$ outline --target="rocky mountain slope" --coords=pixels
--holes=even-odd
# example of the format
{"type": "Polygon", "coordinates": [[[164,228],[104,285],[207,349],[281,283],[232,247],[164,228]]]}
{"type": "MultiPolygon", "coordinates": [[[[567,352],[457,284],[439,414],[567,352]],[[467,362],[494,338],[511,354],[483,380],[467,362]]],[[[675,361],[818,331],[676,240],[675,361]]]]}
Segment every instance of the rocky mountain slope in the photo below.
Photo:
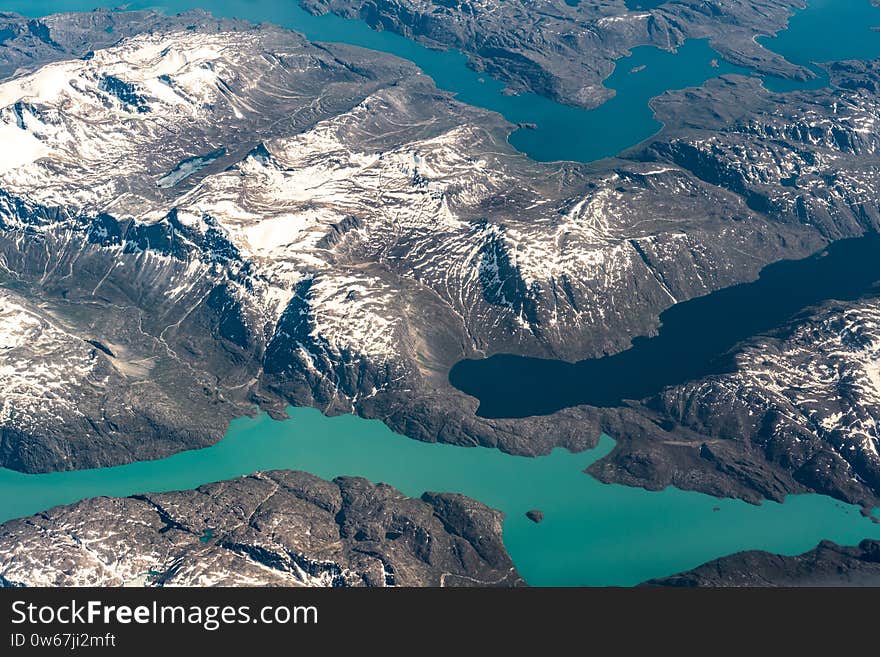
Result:
{"type": "Polygon", "coordinates": [[[7,77],[50,62],[81,57],[95,50],[112,46],[124,38],[154,31],[158,32],[178,29],[233,30],[247,28],[246,24],[240,21],[216,18],[204,11],[187,12],[185,16],[169,16],[153,11],[118,11],[110,9],[96,9],[92,11],[58,14],[29,19],[12,12],[0,11],[0,77],[7,77]]]}
{"type": "MultiPolygon", "coordinates": [[[[87,467],[122,460],[155,457],[186,445],[197,446],[218,438],[229,417],[244,411],[248,385],[258,371],[232,290],[234,272],[224,266],[223,254],[235,250],[216,233],[188,237],[174,222],[168,198],[190,183],[184,176],[167,186],[162,179],[192,156],[222,150],[230,156],[211,160],[221,168],[287,122],[314,120],[313,112],[332,114],[336,109],[328,98],[322,111],[315,102],[324,90],[345,108],[359,101],[373,86],[322,49],[307,46],[299,36],[277,30],[233,32],[178,19],[182,49],[160,36],[143,36],[133,47],[122,46],[106,61],[104,51],[48,66],[1,86],[3,139],[14,144],[0,163],[0,215],[3,275],[11,301],[28,308],[45,343],[71,337],[105,372],[97,377],[82,367],[68,372],[70,380],[62,389],[47,387],[35,371],[43,371],[52,352],[26,355],[31,360],[27,389],[20,388],[22,351],[29,346],[11,321],[7,325],[3,386],[7,407],[0,448],[6,465],[23,469],[87,467]],[[235,71],[221,67],[221,53],[237,47],[238,76],[249,66],[265,68],[265,75],[234,79],[235,71]],[[224,84],[248,85],[249,93],[237,102],[224,84]],[[278,58],[267,63],[259,44],[272,40],[278,58]],[[143,72],[135,83],[113,74],[127,68],[143,72]],[[143,212],[159,212],[160,221],[134,219],[143,212]],[[302,89],[303,96],[273,94],[273,90],[302,89]],[[56,415],[33,412],[49,405],[59,409],[56,415]],[[185,324],[192,329],[183,337],[171,335],[185,324]]],[[[394,61],[385,75],[393,79],[402,63],[394,61]]],[[[275,313],[270,301],[257,312],[275,313]]]]}
{"type": "Polygon", "coordinates": [[[873,297],[856,303],[832,303],[803,316],[773,334],[747,342],[732,353],[729,372],[668,388],[637,407],[644,433],[631,443],[625,438],[605,461],[594,466],[594,474],[607,481],[681,485],[701,470],[708,477],[731,476],[745,482],[764,498],[781,499],[786,493],[815,491],[867,506],[875,506],[880,487],[879,439],[876,420],[880,411],[880,381],[877,370],[880,359],[880,301],[873,297]],[[690,468],[673,465],[687,459],[694,463],[690,468]]]}
{"type": "Polygon", "coordinates": [[[522,585],[501,541],[501,514],[460,495],[426,493],[421,499],[407,498],[389,486],[354,478],[340,478],[330,482],[302,472],[274,471],[204,486],[192,491],[143,495],[130,498],[94,498],[0,525],[0,586],[501,586],[522,585]]]}
{"type": "Polygon", "coordinates": [[[709,39],[710,45],[729,61],[769,73],[796,79],[809,79],[815,74],[764,48],[754,37],[781,31],[795,9],[806,7],[802,0],[738,0],[731,2],[707,2],[696,0],[671,0],[643,10],[635,3],[622,0],[527,0],[299,0],[303,7],[316,14],[329,12],[363,20],[376,29],[390,30],[435,47],[460,49],[468,55],[473,66],[505,82],[514,91],[528,90],[575,106],[596,107],[614,94],[601,84],[614,70],[615,61],[629,54],[630,49],[644,44],[673,50],[687,39],[709,39]]]}
{"type": "Polygon", "coordinates": [[[744,552],[715,560],[690,571],[646,582],[647,586],[696,587],[756,587],[779,586],[786,587],[805,586],[809,587],[876,586],[880,583],[880,542],[873,540],[864,540],[856,547],[844,547],[825,540],[813,550],[794,557],[781,556],[759,551],[744,552]]]}

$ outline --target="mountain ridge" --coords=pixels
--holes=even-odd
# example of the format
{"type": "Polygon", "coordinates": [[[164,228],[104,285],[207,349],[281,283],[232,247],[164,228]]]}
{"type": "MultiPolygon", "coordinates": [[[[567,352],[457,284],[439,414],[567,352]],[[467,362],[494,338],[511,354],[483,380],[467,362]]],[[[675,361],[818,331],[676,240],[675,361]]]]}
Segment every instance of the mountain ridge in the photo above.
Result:
{"type": "MultiPolygon", "coordinates": [[[[494,447],[525,455],[590,448],[605,429],[638,461],[648,449],[660,459],[649,468],[607,469],[602,478],[657,488],[667,484],[753,500],[822,487],[793,480],[765,452],[749,452],[757,469],[747,472],[701,459],[699,444],[669,449],[652,416],[635,409],[572,408],[547,417],[491,420],[474,416],[476,401],[450,387],[446,373],[461,358],[505,352],[575,360],[621,351],[633,337],[655,332],[660,313],[673,303],[756,277],[764,264],[817,251],[831,240],[877,230],[876,173],[876,66],[854,62],[830,65],[837,88],[774,95],[746,77],[727,76],[693,89],[667,93],[652,102],[665,131],[623,156],[591,164],[531,162],[505,142],[512,126],[496,114],[460,104],[404,60],[347,46],[314,45],[278,27],[195,25],[184,15],[170,31],[147,31],[80,59],[52,63],[0,83],[3,127],[49,150],[20,153],[26,160],[0,171],[2,251],[7,298],[65,334],[75,336],[101,366],[115,369],[118,385],[103,388],[83,375],[65,409],[84,409],[124,390],[114,417],[76,413],[28,431],[7,416],[0,443],[3,464],[27,471],[95,467],[160,456],[219,440],[226,422],[259,406],[279,416],[289,402],[377,419],[415,439],[494,447]],[[138,409],[140,403],[164,410],[157,418],[138,409]],[[833,165],[834,185],[824,184],[833,165]]],[[[0,381],[7,396],[18,387],[14,366],[0,381]]],[[[877,492],[863,486],[843,499],[869,501],[877,492]]],[[[729,459],[737,461],[748,446],[730,443],[729,459]]],[[[13,348],[0,355],[5,364],[17,358],[13,348]]]]}

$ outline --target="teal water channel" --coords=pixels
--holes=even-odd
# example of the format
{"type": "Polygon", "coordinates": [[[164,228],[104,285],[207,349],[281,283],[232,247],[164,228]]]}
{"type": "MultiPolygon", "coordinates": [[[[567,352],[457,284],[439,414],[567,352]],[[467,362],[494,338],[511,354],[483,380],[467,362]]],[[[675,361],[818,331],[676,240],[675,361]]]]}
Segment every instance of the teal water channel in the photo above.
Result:
{"type": "Polygon", "coordinates": [[[0,469],[0,521],[32,514],[56,505],[102,495],[112,496],[195,488],[202,484],[271,469],[304,470],[325,478],[353,474],[393,485],[409,496],[419,496],[425,491],[461,492],[505,512],[504,541],[520,573],[532,586],[627,585],[686,569],[722,555],[753,547],[791,555],[812,548],[823,537],[848,545],[867,537],[880,537],[880,526],[861,515],[859,509],[819,495],[790,495],[784,504],[766,502],[759,506],[671,488],[658,492],[602,483],[583,473],[584,468],[610,451],[614,440],[604,435],[596,449],[576,455],[560,448],[546,456],[534,458],[512,456],[493,449],[422,443],[394,433],[381,422],[349,415],[328,418],[313,408],[290,408],[291,419],[277,422],[265,415],[234,420],[225,438],[213,447],[185,452],[160,460],[99,469],[31,475],[0,469]],[[523,515],[532,508],[545,512],[543,523],[535,524],[523,515]]]}

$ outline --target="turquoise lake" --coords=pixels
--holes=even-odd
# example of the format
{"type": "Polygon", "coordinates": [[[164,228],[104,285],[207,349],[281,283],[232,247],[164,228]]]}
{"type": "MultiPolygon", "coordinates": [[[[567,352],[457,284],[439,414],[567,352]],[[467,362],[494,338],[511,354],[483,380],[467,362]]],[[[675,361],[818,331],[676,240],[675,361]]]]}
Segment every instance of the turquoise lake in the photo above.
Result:
{"type": "Polygon", "coordinates": [[[830,61],[852,59],[870,60],[880,57],[880,31],[871,28],[880,27],[880,8],[873,5],[867,0],[809,0],[809,9],[798,12],[791,18],[789,28],[774,37],[759,37],[758,41],[767,48],[783,55],[790,61],[809,68],[817,74],[817,79],[805,83],[776,78],[766,78],[765,86],[774,91],[784,92],[797,89],[822,87],[828,84],[827,75],[814,64],[830,61]]]}
{"type": "MultiPolygon", "coordinates": [[[[790,496],[783,505],[768,502],[759,506],[671,489],[659,492],[602,484],[582,473],[585,467],[611,450],[614,441],[604,436],[597,449],[576,455],[560,449],[548,456],[532,459],[510,456],[495,450],[418,443],[391,432],[384,424],[348,416],[328,419],[313,409],[291,409],[292,420],[280,423],[263,416],[235,420],[223,441],[208,449],[182,453],[166,459],[98,470],[30,475],[0,469],[0,521],[88,497],[183,489],[260,470],[282,468],[306,470],[323,477],[354,474],[394,485],[411,496],[431,490],[462,492],[505,512],[504,540],[521,574],[532,585],[626,585],[683,570],[720,555],[751,548],[790,554],[806,551],[823,538],[851,544],[867,537],[880,537],[880,526],[861,516],[858,509],[822,496],[790,496]],[[539,526],[524,518],[525,511],[535,508],[546,514],[539,526]]],[[[503,113],[512,122],[538,123],[538,130],[519,130],[511,135],[510,143],[534,159],[594,161],[639,143],[660,128],[649,109],[648,99],[666,90],[699,84],[711,77],[730,72],[751,73],[721,61],[705,41],[689,41],[674,54],[648,47],[635,48],[631,57],[621,60],[606,85],[618,92],[615,98],[594,111],[567,107],[532,94],[505,96],[500,83],[468,69],[462,53],[433,51],[387,32],[374,32],[361,22],[306,14],[291,0],[220,0],[209,5],[215,14],[273,22],[299,30],[314,40],[347,42],[396,54],[415,62],[443,88],[456,93],[460,100],[503,113]]],[[[799,63],[880,54],[871,25],[880,24],[880,11],[864,0],[817,0],[793,18],[791,30],[763,42],[799,63]],[[838,11],[845,11],[849,24],[837,20],[838,11]]],[[[104,2],[70,0],[34,1],[7,2],[6,9],[33,16],[68,10],[88,10],[104,2]]],[[[196,1],[132,2],[130,8],[157,7],[169,12],[189,9],[205,3],[196,1]]],[[[781,90],[826,84],[822,79],[805,84],[768,79],[767,86],[781,90]]]]}
{"type": "Polygon", "coordinates": [[[461,492],[505,512],[504,539],[514,562],[526,581],[533,585],[627,585],[686,569],[718,556],[751,547],[792,554],[810,549],[823,537],[849,545],[867,537],[880,537],[880,526],[861,515],[859,509],[819,495],[790,496],[784,504],[766,502],[760,506],[673,489],[658,492],[601,483],[583,473],[583,469],[609,452],[614,442],[605,435],[596,449],[575,455],[561,448],[542,458],[513,457],[497,450],[422,443],[395,434],[379,421],[364,420],[351,415],[328,418],[315,409],[290,408],[291,419],[280,423],[265,416],[235,419],[225,439],[211,448],[181,453],[162,460],[94,470],[28,475],[0,469],[0,521],[31,514],[52,506],[96,495],[121,496],[144,492],[184,489],[257,471],[282,468],[304,470],[325,478],[353,474],[392,485],[415,497],[427,490],[461,492]],[[546,513],[542,524],[531,523],[523,514],[534,507],[546,513]]]}

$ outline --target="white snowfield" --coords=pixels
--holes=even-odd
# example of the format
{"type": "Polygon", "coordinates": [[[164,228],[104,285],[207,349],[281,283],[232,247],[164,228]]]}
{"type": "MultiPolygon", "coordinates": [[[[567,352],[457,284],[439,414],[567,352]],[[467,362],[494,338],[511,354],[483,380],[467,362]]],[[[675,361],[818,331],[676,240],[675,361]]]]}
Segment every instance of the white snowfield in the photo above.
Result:
{"type": "MultiPolygon", "coordinates": [[[[190,126],[212,120],[218,113],[215,103],[223,104],[221,111],[241,115],[234,96],[224,96],[218,83],[219,77],[236,74],[223,57],[223,51],[236,45],[227,35],[182,34],[171,36],[139,36],[114,49],[97,51],[92,59],[51,63],[29,75],[0,84],[2,134],[24,147],[13,156],[6,154],[0,168],[3,189],[11,193],[24,194],[36,202],[60,205],[97,213],[113,206],[117,212],[131,212],[137,205],[125,183],[127,177],[154,175],[189,135],[190,126]],[[136,95],[150,98],[142,105],[128,103],[108,89],[108,78],[132,84],[136,95]],[[167,146],[160,150],[155,147],[161,139],[167,146]]],[[[256,34],[238,35],[238,40],[257,38],[256,34]]]]}
{"type": "MultiPolygon", "coordinates": [[[[402,325],[399,292],[367,260],[432,291],[466,324],[504,340],[519,332],[527,337],[537,321],[519,299],[508,299],[511,276],[521,280],[526,294],[536,293],[537,311],[561,343],[566,331],[613,322],[615,301],[625,301],[620,285],[646,268],[633,243],[657,241],[628,230],[634,219],[614,173],[594,191],[574,197],[559,193],[564,166],[541,167],[533,184],[510,174],[511,161],[522,167],[524,159],[498,143],[458,105],[463,121],[447,126],[437,116],[412,118],[414,111],[394,90],[380,89],[347,111],[288,135],[274,136],[268,127],[245,136],[270,103],[298,102],[307,91],[279,86],[287,70],[307,71],[316,64],[294,48],[281,52],[270,36],[256,31],[207,34],[185,32],[134,37],[84,60],[58,62],[0,84],[0,132],[22,146],[1,156],[0,189],[31,204],[63,207],[69,216],[107,214],[148,224],[159,222],[175,207],[181,221],[200,232],[218,228],[252,264],[256,291],[241,292],[273,322],[281,316],[298,283],[310,279],[314,334],[334,351],[354,353],[379,364],[399,359],[404,345],[417,341],[402,325]],[[219,124],[256,150],[225,171],[207,171],[193,187],[176,184],[196,178],[202,164],[185,163],[228,146],[214,128],[219,124]],[[354,217],[358,223],[333,246],[321,242],[335,227],[354,217]],[[407,121],[420,120],[424,138],[393,140],[394,131],[407,132],[407,121]],[[577,302],[551,290],[564,284],[584,297],[577,302]],[[510,206],[499,209],[487,205],[505,196],[510,206]],[[484,302],[485,289],[495,286],[493,303],[484,302]],[[547,197],[548,178],[557,196],[547,197]]],[[[661,219],[668,217],[671,238],[656,246],[658,261],[685,252],[699,260],[702,245],[677,232],[677,207],[663,207],[661,219]]],[[[702,193],[674,167],[642,166],[654,189],[672,186],[684,193],[702,193]]],[[[678,293],[650,275],[649,293],[673,301],[678,293]]],[[[190,285],[180,280],[168,295],[186,295],[190,285]]],[[[204,276],[206,267],[193,264],[194,274],[204,276]]],[[[218,269],[206,253],[208,269],[218,269]]]]}
{"type": "Polygon", "coordinates": [[[8,294],[0,292],[0,426],[13,426],[24,432],[46,424],[67,421],[71,415],[79,415],[76,405],[77,392],[80,387],[88,386],[97,391],[106,383],[106,373],[100,371],[94,349],[78,337],[68,333],[31,309],[22,306],[8,294]]]}
{"type": "Polygon", "coordinates": [[[781,416],[775,430],[795,434],[817,435],[835,447],[845,461],[853,463],[861,459],[880,463],[880,432],[877,420],[880,415],[880,303],[877,299],[826,311],[814,320],[803,321],[785,341],[768,340],[755,343],[738,356],[736,373],[716,379],[728,394],[747,403],[757,416],[760,410],[778,409],[781,416]]]}
{"type": "MultiPolygon", "coordinates": [[[[242,132],[267,130],[266,104],[273,104],[283,116],[285,106],[298,107],[303,99],[315,96],[312,74],[321,77],[319,62],[302,48],[302,39],[287,31],[255,29],[250,31],[211,33],[185,31],[135,36],[81,60],[56,62],[0,84],[0,135],[19,148],[4,150],[0,160],[0,184],[7,193],[24,195],[33,201],[91,213],[106,211],[139,218],[145,209],[154,210],[158,196],[149,193],[158,180],[183,161],[230,144],[214,142],[218,126],[226,129],[220,138],[234,140],[242,132]],[[297,79],[303,89],[284,86],[284,80],[297,79]]],[[[254,133],[245,136],[253,142],[254,133]]]]}

